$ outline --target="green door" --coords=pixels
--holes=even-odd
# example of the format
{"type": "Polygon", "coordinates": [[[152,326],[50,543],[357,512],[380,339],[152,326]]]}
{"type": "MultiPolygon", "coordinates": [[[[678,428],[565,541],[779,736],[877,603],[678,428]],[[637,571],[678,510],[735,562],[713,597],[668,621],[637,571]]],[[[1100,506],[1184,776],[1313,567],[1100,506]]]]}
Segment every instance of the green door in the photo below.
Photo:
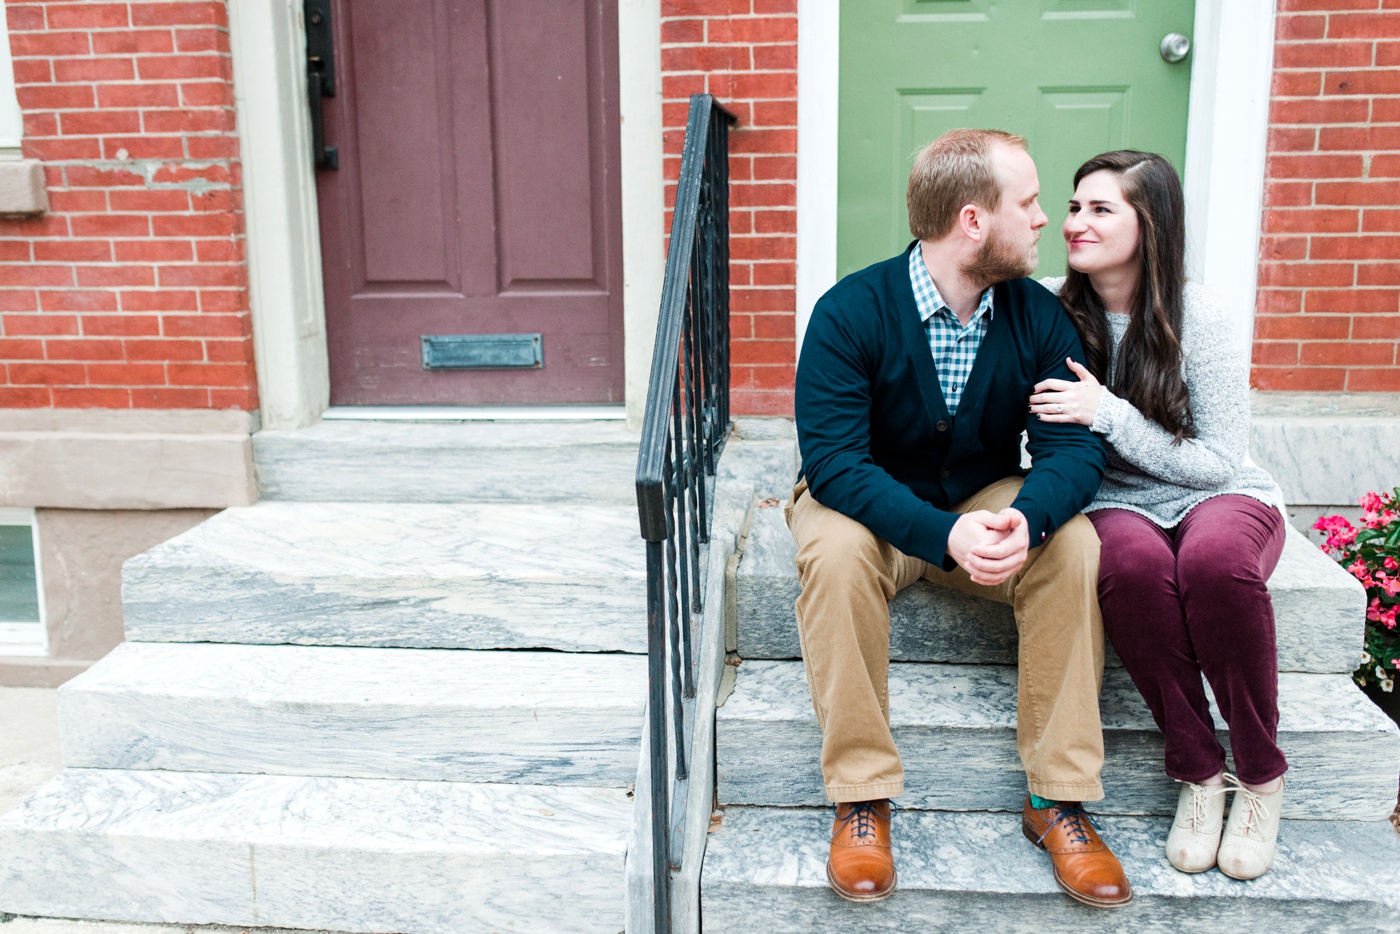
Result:
{"type": "Polygon", "coordinates": [[[1039,275],[1061,275],[1065,268],[1065,249],[1059,230],[1072,189],[1073,171],[1085,160],[1108,149],[1133,148],[1162,153],[1183,170],[1191,57],[1175,65],[1165,62],[1158,48],[1169,32],[1192,36],[1194,0],[843,0],[840,13],[838,216],[838,277],[901,251],[910,240],[904,199],[908,172],[918,149],[950,128],[967,127],[1004,129],[1027,137],[1039,170],[1042,206],[1051,221],[1041,237],[1039,275]]]}

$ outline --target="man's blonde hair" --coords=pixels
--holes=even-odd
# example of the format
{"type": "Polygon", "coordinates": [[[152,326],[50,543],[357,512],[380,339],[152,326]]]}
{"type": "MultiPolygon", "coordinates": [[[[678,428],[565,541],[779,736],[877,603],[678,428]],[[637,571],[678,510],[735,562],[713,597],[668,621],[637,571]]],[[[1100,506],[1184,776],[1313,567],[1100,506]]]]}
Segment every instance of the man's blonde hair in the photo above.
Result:
{"type": "Polygon", "coordinates": [[[954,129],[944,134],[926,146],[918,155],[911,170],[907,192],[907,207],[911,232],[917,239],[933,241],[941,239],[951,231],[963,206],[973,204],[991,210],[996,210],[1003,192],[991,158],[995,145],[1000,144],[1027,149],[1027,140],[1021,136],[998,130],[954,129]]]}

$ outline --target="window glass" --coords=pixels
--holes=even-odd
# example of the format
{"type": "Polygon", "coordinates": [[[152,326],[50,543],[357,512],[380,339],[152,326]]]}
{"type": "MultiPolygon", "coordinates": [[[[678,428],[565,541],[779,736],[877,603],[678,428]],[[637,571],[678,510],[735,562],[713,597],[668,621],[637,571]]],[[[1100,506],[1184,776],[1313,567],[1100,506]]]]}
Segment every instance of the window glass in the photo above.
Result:
{"type": "Polygon", "coordinates": [[[39,606],[32,530],[30,526],[0,525],[0,622],[40,622],[39,606]]]}

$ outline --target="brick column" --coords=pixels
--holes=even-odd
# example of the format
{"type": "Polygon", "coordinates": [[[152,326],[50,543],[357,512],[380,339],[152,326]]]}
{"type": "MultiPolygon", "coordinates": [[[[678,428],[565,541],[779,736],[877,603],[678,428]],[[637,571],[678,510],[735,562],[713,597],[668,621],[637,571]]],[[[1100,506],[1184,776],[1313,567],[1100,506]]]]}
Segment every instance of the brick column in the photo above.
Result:
{"type": "Polygon", "coordinates": [[[1400,2],[1396,0],[1280,0],[1277,24],[1252,381],[1260,389],[1314,391],[1400,391],[1396,342],[1400,337],[1400,99],[1400,2]]]}
{"type": "Polygon", "coordinates": [[[735,414],[791,415],[795,356],[797,0],[662,0],[662,58],[667,194],[666,228],[669,232],[690,93],[711,93],[739,119],[731,138],[731,269],[732,397],[735,414]]]}

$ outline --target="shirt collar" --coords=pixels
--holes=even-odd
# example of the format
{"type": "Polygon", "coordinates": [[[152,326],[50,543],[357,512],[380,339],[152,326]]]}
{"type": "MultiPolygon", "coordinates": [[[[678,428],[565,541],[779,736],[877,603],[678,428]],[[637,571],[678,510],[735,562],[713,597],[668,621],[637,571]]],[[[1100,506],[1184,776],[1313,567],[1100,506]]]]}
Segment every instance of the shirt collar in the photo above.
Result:
{"type": "MultiPolygon", "coordinates": [[[[910,275],[917,309],[921,319],[925,323],[938,312],[943,311],[961,325],[956,314],[942,298],[923,261],[920,246],[916,243],[910,251],[910,275]]],[[[978,307],[968,324],[975,322],[984,314],[989,322],[992,318],[994,286],[989,286],[982,294],[978,307]]]]}

